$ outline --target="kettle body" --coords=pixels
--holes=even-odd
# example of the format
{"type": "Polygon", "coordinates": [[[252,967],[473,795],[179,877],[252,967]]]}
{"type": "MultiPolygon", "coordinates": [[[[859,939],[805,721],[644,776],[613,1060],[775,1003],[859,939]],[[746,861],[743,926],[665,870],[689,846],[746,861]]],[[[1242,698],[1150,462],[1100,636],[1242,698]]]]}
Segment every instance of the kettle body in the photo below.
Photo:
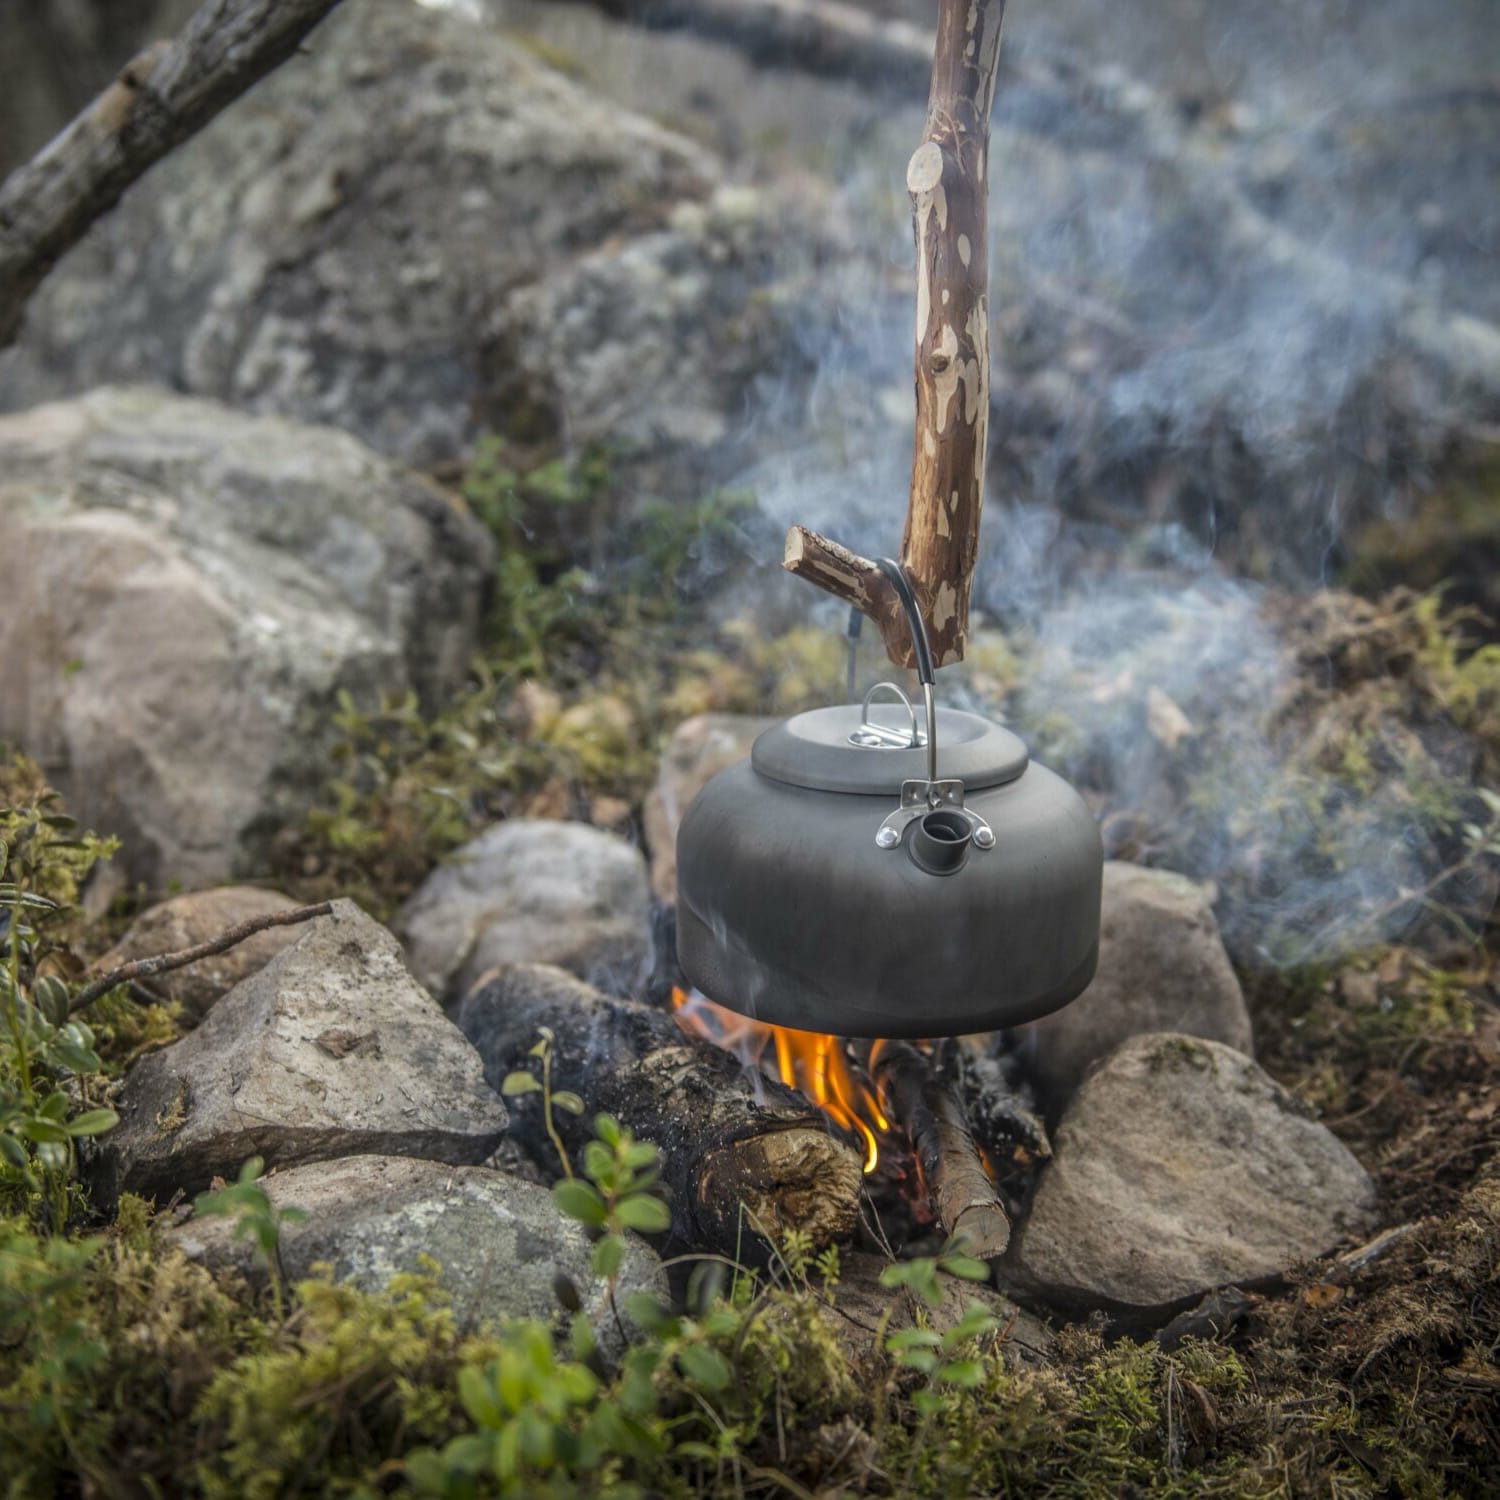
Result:
{"type": "Polygon", "coordinates": [[[768,730],[756,741],[751,759],[715,776],[689,806],[678,832],[678,956],[684,974],[706,997],[764,1023],[845,1036],[911,1038],[981,1032],[1030,1021],[1059,1008],[1087,988],[1097,962],[1103,854],[1095,819],[1075,789],[1030,758],[1014,734],[978,716],[944,708],[936,713],[945,781],[923,778],[924,751],[913,720],[911,737],[872,710],[868,701],[803,713],[768,730]]]}

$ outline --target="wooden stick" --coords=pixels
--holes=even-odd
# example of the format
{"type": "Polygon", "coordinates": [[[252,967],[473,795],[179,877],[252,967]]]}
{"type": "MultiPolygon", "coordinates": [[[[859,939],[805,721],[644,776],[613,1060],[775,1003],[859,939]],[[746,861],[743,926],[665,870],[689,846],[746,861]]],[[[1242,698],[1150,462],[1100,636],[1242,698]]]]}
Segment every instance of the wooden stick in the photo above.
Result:
{"type": "Polygon", "coordinates": [[[124,66],[113,84],[39,154],[0,183],[0,348],[14,339],[27,301],[55,264],[149,167],[199,130],[231,102],[287,58],[339,0],[209,0],[192,16],[176,42],[157,42],[124,66]]]}
{"type": "MultiPolygon", "coordinates": [[[[917,254],[915,369],[916,427],[910,494],[900,560],[914,586],[937,666],[962,660],[966,642],[969,602],[982,508],[989,410],[987,179],[989,133],[1005,0],[941,0],[925,133],[907,168],[917,254]]],[[[899,665],[915,663],[906,621],[872,582],[876,565],[799,526],[788,534],[784,567],[867,613],[880,628],[889,656],[899,665]]]]}
{"type": "Polygon", "coordinates": [[[986,1261],[1004,1253],[1010,1239],[1010,1225],[995,1185],[990,1181],[953,1089],[938,1078],[927,1058],[909,1043],[883,1040],[870,1047],[867,1067],[889,1114],[901,1125],[911,1142],[922,1177],[946,1233],[963,1238],[967,1253],[986,1261]]]}
{"type": "MultiPolygon", "coordinates": [[[[556,1034],[551,1077],[556,1088],[575,1092],[586,1105],[582,1119],[558,1109],[555,1120],[567,1150],[575,1157],[591,1134],[594,1114],[606,1111],[658,1146],[663,1181],[670,1191],[676,1237],[686,1243],[740,1256],[797,1228],[820,1247],[854,1232],[864,1182],[860,1159],[813,1103],[778,1083],[751,1072],[730,1054],[681,1030],[670,1011],[607,997],[560,969],[534,963],[503,966],[476,986],[459,1007],[458,1022],[483,1057],[487,1080],[498,1090],[509,1072],[530,1067],[529,1053],[544,1025],[556,1034]]],[[[510,1133],[542,1162],[557,1161],[543,1124],[539,1099],[520,1099],[512,1105],[510,1133]]]]}
{"type": "Polygon", "coordinates": [[[74,1013],[93,1003],[118,985],[180,968],[227,951],[260,932],[271,928],[298,924],[333,913],[331,903],[325,902],[261,915],[235,925],[214,938],[185,949],[132,961],[108,971],[90,982],[71,999],[69,1010],[74,1013]]]}

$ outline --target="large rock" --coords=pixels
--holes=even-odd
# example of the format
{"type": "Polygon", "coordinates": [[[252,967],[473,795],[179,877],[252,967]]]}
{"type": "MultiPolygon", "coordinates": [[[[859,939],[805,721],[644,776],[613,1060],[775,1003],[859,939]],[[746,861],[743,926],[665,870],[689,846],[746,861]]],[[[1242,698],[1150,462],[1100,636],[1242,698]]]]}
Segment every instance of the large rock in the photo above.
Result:
{"type": "Polygon", "coordinates": [[[0,419],[0,731],[44,764],[84,823],[122,836],[128,873],[154,887],[215,884],[255,860],[260,839],[327,777],[332,709],[341,690],[361,701],[410,689],[430,701],[460,681],[476,643],[492,549],[486,531],[445,494],[334,430],[232,413],[217,405],[144,388],[112,389],[0,419]]]}
{"type": "MultiPolygon", "coordinates": [[[[423,1257],[436,1261],[460,1323],[472,1329],[519,1317],[549,1320],[561,1310],[554,1287],[559,1276],[572,1282],[605,1351],[618,1354],[622,1341],[605,1282],[591,1274],[592,1244],[581,1227],[558,1210],[548,1189],[499,1171],[384,1155],[360,1155],[274,1173],[262,1182],[274,1206],[300,1208],[308,1219],[282,1227],[279,1257],[289,1279],[307,1277],[319,1263],[331,1263],[335,1277],[371,1291],[381,1289],[397,1274],[424,1272],[423,1257]]],[[[235,1237],[232,1217],[196,1217],[173,1234],[189,1257],[217,1265],[233,1265],[255,1279],[265,1274],[249,1240],[235,1237]]],[[[617,1307],[635,1290],[652,1291],[666,1300],[666,1275],[656,1254],[637,1236],[629,1233],[616,1291],[617,1307]]]]}
{"type": "Polygon", "coordinates": [[[1101,1308],[1137,1315],[1165,1313],[1219,1285],[1262,1283],[1370,1228],[1376,1197],[1371,1178],[1347,1148],[1253,1062],[1224,1044],[1176,1034],[1153,1034],[1129,1039],[1085,1079],[1053,1139],[1054,1158],[1043,1174],[1030,1213],[1011,1252],[1013,1278],[1036,1295],[1071,1311],[1101,1308]]]}
{"type": "Polygon", "coordinates": [[[409,0],[347,0],[303,52],[156,169],[63,263],[33,304],[19,347],[0,362],[0,404],[13,406],[109,380],[152,378],[241,407],[331,423],[410,463],[456,460],[477,432],[498,428],[523,438],[607,436],[661,459],[685,454],[687,470],[745,419],[745,384],[770,361],[788,357],[775,306],[772,253],[787,248],[775,216],[736,190],[714,194],[724,167],[710,151],[549,67],[513,35],[409,0]]]}
{"type": "MultiPolygon", "coordinates": [[[[95,968],[101,972],[142,958],[179,951],[213,939],[241,922],[296,908],[296,902],[277,892],[250,886],[231,886],[181,894],[147,909],[136,918],[112,949],[97,961],[95,968]]],[[[222,953],[150,978],[149,987],[169,1001],[179,1003],[190,1018],[200,1019],[217,1000],[303,935],[298,925],[267,928],[222,953]]]]}
{"type": "Polygon", "coordinates": [[[424,882],[404,908],[400,923],[413,973],[436,995],[461,997],[483,973],[505,963],[540,962],[562,967],[606,991],[627,994],[644,975],[650,959],[647,873],[641,851],[617,836],[578,822],[518,819],[499,823],[459,850],[424,882]]]}
{"type": "Polygon", "coordinates": [[[694,797],[715,774],[747,758],[758,735],[776,722],[775,718],[716,713],[693,716],[676,726],[662,759],[657,781],[644,806],[644,829],[651,853],[652,887],[658,899],[667,904],[676,904],[676,835],[683,815],[694,797]]]}
{"type": "Polygon", "coordinates": [[[498,1146],[508,1123],[504,1103],[485,1083],[480,1057],[406,969],[394,937],[350,902],[338,901],[332,916],[310,922],[297,941],[214,1005],[200,1026],[179,1042],[136,1063],[117,1100],[122,1122],[103,1142],[92,1174],[101,1199],[111,1204],[123,1190],[164,1199],[177,1189],[190,1193],[205,1188],[216,1174],[231,1178],[251,1155],[282,1168],[360,1153],[393,1154],[461,1164],[480,1163],[498,1146]]]}
{"type": "Polygon", "coordinates": [[[1175,873],[1114,861],[1105,864],[1099,961],[1095,979],[1084,994],[1060,1011],[1027,1027],[1028,1072],[1051,1119],[1056,1120],[1091,1065],[1132,1035],[1153,1032],[1178,1032],[1214,1040],[1249,1054],[1252,1044],[1251,1027],[1244,996],[1218,932],[1208,888],[1175,873]]]}

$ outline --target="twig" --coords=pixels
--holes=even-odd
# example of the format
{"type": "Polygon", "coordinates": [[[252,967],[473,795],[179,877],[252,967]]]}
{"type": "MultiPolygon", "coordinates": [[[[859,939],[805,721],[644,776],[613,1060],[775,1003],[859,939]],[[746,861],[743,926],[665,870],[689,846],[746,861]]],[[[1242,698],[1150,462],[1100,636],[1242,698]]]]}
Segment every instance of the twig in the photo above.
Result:
{"type": "Polygon", "coordinates": [[[921,1173],[946,1233],[964,1238],[966,1253],[985,1261],[1002,1255],[1010,1239],[1010,1226],[997,1190],[987,1174],[955,1092],[936,1075],[929,1060],[908,1042],[877,1042],[870,1050],[868,1069],[888,1112],[901,1124],[911,1142],[921,1173]]]}
{"type": "Polygon", "coordinates": [[[307,34],[339,0],[208,0],[191,18],[176,41],[155,43],[123,66],[114,83],[30,162],[0,182],[0,348],[14,339],[27,301],[55,264],[148,168],[197,132],[230,103],[296,51],[307,34]]]}
{"type": "Polygon", "coordinates": [[[108,971],[93,980],[75,995],[70,1004],[70,1012],[76,1012],[88,1006],[120,984],[174,970],[227,951],[260,932],[271,928],[302,923],[318,917],[332,915],[332,903],[324,902],[258,916],[239,923],[212,939],[182,950],[132,961],[108,971]]]}

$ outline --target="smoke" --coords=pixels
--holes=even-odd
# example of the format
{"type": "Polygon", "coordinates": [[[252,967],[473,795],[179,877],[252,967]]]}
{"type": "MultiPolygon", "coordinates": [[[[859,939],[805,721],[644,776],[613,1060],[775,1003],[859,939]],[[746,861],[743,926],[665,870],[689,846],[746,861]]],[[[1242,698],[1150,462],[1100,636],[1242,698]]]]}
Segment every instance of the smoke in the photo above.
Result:
{"type": "MultiPolygon", "coordinates": [[[[1178,103],[1112,69],[1070,74],[1077,108],[1065,118],[1040,119],[1037,93],[998,102],[992,172],[993,454],[974,605],[1005,632],[1018,661],[1009,675],[980,669],[947,673],[946,698],[1012,719],[1039,756],[1076,781],[1094,801],[1110,851],[1217,882],[1225,934],[1239,957],[1283,965],[1321,961],[1400,934],[1427,913],[1422,900],[1461,854],[1441,802],[1461,794],[1474,751],[1439,714],[1421,730],[1370,721],[1398,713],[1399,693],[1374,709],[1364,688],[1307,690],[1326,675],[1302,635],[1298,596],[1331,580],[1362,520],[1413,504],[1465,424],[1496,409],[1500,363],[1453,353],[1434,332],[1474,304],[1466,251],[1445,270],[1435,261],[1433,227],[1475,201],[1471,167],[1423,183],[1427,215],[1410,211],[1419,186],[1404,175],[1377,198],[1357,139],[1373,108],[1407,86],[1395,73],[1343,72],[1338,92],[1261,87],[1258,104],[1194,122],[1178,103]]],[[[911,455],[909,236],[903,205],[883,192],[921,130],[917,111],[901,111],[852,146],[828,210],[853,243],[824,281],[822,316],[799,321],[804,356],[818,370],[793,437],[765,428],[761,456],[738,476],[780,530],[798,521],[871,556],[897,549],[911,455]]],[[[1438,148],[1384,139],[1383,149],[1427,162],[1438,148]]],[[[1474,219],[1476,237],[1496,235],[1491,205],[1474,219]]],[[[1492,893],[1482,881],[1462,893],[1484,910],[1492,893]]],[[[813,606],[836,629],[842,612],[826,602],[813,606]]],[[[1455,123],[1444,115],[1426,122],[1439,135],[1455,123]]]]}

